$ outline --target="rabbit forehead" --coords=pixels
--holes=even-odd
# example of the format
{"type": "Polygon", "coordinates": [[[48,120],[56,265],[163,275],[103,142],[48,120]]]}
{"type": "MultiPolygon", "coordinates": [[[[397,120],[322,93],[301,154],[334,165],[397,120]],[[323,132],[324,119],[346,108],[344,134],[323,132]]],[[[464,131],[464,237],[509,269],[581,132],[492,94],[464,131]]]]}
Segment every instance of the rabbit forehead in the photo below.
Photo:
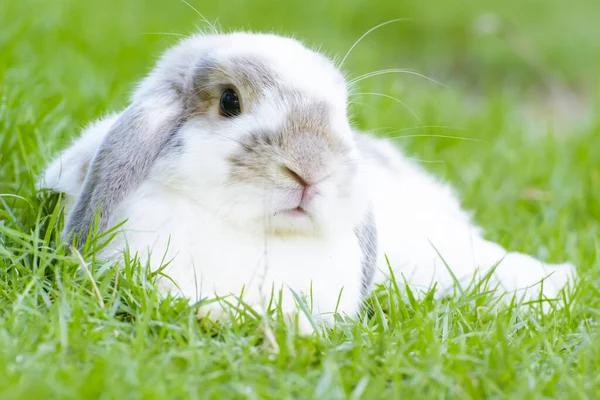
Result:
{"type": "Polygon", "coordinates": [[[346,93],[346,83],[342,75],[328,58],[307,48],[298,41],[293,39],[269,34],[236,33],[220,36],[220,45],[215,46],[209,53],[209,57],[222,66],[249,78],[251,82],[263,89],[269,86],[282,86],[286,88],[292,88],[317,95],[331,97],[345,101],[346,93]]]}

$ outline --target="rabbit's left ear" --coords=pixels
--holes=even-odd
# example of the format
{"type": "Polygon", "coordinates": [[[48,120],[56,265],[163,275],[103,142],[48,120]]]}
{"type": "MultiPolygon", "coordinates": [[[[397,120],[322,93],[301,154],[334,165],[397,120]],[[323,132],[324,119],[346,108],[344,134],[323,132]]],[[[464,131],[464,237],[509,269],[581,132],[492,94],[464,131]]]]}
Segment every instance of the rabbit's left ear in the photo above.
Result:
{"type": "Polygon", "coordinates": [[[140,185],[146,177],[161,152],[168,146],[168,142],[183,121],[184,104],[177,92],[176,90],[165,92],[137,100],[123,112],[110,129],[103,140],[90,166],[78,199],[68,218],[63,239],[70,240],[72,235],[76,236],[76,243],[78,247],[85,243],[96,217],[99,212],[99,232],[105,230],[115,209],[127,195],[140,185]]]}

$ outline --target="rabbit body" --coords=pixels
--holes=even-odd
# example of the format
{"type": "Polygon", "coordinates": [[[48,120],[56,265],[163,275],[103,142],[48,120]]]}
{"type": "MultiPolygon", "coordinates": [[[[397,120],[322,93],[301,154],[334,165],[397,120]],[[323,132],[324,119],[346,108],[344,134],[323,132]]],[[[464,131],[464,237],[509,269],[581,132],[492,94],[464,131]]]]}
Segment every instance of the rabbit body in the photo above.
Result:
{"type": "MultiPolygon", "coordinates": [[[[126,245],[131,254],[137,254],[156,268],[166,264],[163,273],[169,278],[161,278],[159,286],[164,294],[181,295],[193,301],[232,294],[259,310],[268,302],[282,296],[284,311],[294,312],[295,302],[291,289],[304,296],[319,319],[331,319],[333,311],[338,308],[352,315],[358,310],[364,289],[360,246],[352,228],[315,236],[286,236],[264,234],[259,231],[245,230],[225,221],[193,200],[181,197],[177,192],[171,192],[159,183],[149,180],[127,198],[115,215],[115,221],[128,219],[121,233],[100,256],[105,259],[119,260],[126,245]]],[[[200,311],[217,313],[218,303],[200,311]]],[[[235,304],[237,299],[225,299],[235,304]]]]}
{"type": "MultiPolygon", "coordinates": [[[[330,323],[334,311],[354,316],[374,283],[389,279],[388,259],[397,279],[402,276],[417,289],[426,289],[437,283],[441,293],[454,284],[454,277],[467,283],[478,270],[481,275],[500,262],[491,279],[509,292],[524,289],[526,298],[535,298],[543,287],[528,287],[548,276],[542,295],[553,298],[573,273],[572,265],[547,265],[525,254],[507,252],[501,246],[485,240],[451,189],[401,154],[390,142],[353,131],[349,124],[346,109],[347,96],[345,80],[329,60],[294,40],[271,35],[237,33],[226,35],[193,36],[169,51],[134,93],[131,106],[118,115],[111,115],[93,124],[49,166],[40,185],[67,194],[67,236],[74,232],[84,239],[98,209],[101,231],[126,220],[117,237],[99,255],[106,260],[119,261],[125,248],[155,270],[165,265],[160,283],[162,291],[186,297],[193,301],[212,296],[241,295],[244,302],[260,309],[281,290],[284,311],[295,309],[293,292],[305,296],[316,319],[330,323]]],[[[220,306],[201,307],[201,314],[220,313],[220,306]]]]}

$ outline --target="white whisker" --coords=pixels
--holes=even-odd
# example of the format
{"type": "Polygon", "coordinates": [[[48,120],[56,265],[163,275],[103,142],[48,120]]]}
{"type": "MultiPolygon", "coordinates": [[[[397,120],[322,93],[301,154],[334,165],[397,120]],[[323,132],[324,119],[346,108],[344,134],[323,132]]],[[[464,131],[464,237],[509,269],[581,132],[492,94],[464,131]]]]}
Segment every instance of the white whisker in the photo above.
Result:
{"type": "Polygon", "coordinates": [[[215,25],[211,23],[208,19],[193,6],[188,2],[185,0],[179,0],[186,5],[198,14],[206,24],[210,27],[214,34],[219,32],[215,25]]]}
{"type": "MultiPolygon", "coordinates": [[[[375,156],[364,156],[364,154],[361,158],[357,159],[350,159],[343,161],[343,164],[352,164],[363,165],[366,161],[370,161],[374,160],[376,161],[382,158],[375,156]]],[[[404,158],[410,160],[421,163],[436,164],[445,164],[448,162],[441,160],[427,160],[411,157],[404,156],[404,158]]]]}
{"type": "Polygon", "coordinates": [[[404,135],[393,137],[388,137],[388,140],[396,140],[408,138],[412,138],[425,137],[432,138],[453,139],[466,141],[477,142],[486,142],[485,140],[474,138],[455,136],[448,135],[434,134],[415,134],[413,135],[404,135]]]}
{"type": "Polygon", "coordinates": [[[432,164],[445,164],[448,162],[441,160],[427,160],[411,157],[405,157],[406,159],[421,163],[432,164]]]}
{"type": "Polygon", "coordinates": [[[187,37],[187,35],[183,34],[176,33],[170,32],[144,32],[139,35],[161,35],[170,36],[183,37],[187,37]]]}
{"type": "Polygon", "coordinates": [[[354,43],[347,52],[341,61],[338,65],[338,68],[341,68],[346,60],[349,56],[355,47],[367,36],[372,32],[380,28],[389,24],[402,21],[407,21],[411,19],[405,18],[398,18],[400,19],[395,19],[384,22],[370,29],[366,32],[357,40],[354,43]]]}
{"type": "MultiPolygon", "coordinates": [[[[428,129],[435,128],[452,130],[461,131],[466,131],[466,129],[462,128],[449,126],[439,125],[419,125],[421,126],[409,127],[400,129],[396,129],[389,132],[382,134],[385,135],[389,135],[393,133],[422,129],[428,129]]],[[[372,130],[371,131],[371,132],[375,132],[378,130],[386,129],[386,128],[377,128],[372,130]]],[[[391,127],[387,128],[387,129],[392,129],[391,127]]]]}
{"type": "Polygon", "coordinates": [[[353,101],[348,101],[348,105],[352,105],[354,104],[362,106],[368,108],[375,109],[375,107],[371,105],[366,104],[361,102],[353,101]]]}
{"type": "Polygon", "coordinates": [[[395,97],[388,95],[380,93],[372,92],[360,92],[356,93],[353,93],[353,95],[371,95],[378,96],[390,99],[395,101],[403,106],[403,107],[409,111],[412,116],[420,122],[421,122],[421,120],[411,108],[403,102],[395,97]]]}
{"type": "Polygon", "coordinates": [[[384,69],[381,70],[370,72],[362,75],[349,81],[349,85],[353,85],[363,80],[376,76],[393,73],[405,73],[410,75],[414,75],[425,79],[431,82],[439,85],[443,87],[447,87],[444,84],[434,79],[422,74],[415,71],[410,70],[406,69],[384,69]]]}

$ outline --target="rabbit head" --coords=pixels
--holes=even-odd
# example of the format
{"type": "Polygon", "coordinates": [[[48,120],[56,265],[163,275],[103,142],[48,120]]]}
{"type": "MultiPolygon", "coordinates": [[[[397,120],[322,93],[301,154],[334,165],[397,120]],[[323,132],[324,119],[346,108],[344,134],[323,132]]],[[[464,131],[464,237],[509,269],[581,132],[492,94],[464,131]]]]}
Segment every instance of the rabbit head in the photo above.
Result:
{"type": "Polygon", "coordinates": [[[148,180],[189,199],[240,228],[280,235],[313,234],[326,230],[352,228],[363,219],[368,205],[367,190],[360,174],[360,158],[347,115],[347,92],[345,79],[329,59],[305,47],[296,40],[273,35],[242,33],[220,35],[199,35],[188,38],[166,52],[152,72],[143,80],[133,96],[131,104],[108,131],[90,166],[81,193],[67,224],[65,234],[76,233],[79,240],[85,239],[95,217],[99,217],[100,229],[106,228],[116,207],[143,181],[148,180]]]}

